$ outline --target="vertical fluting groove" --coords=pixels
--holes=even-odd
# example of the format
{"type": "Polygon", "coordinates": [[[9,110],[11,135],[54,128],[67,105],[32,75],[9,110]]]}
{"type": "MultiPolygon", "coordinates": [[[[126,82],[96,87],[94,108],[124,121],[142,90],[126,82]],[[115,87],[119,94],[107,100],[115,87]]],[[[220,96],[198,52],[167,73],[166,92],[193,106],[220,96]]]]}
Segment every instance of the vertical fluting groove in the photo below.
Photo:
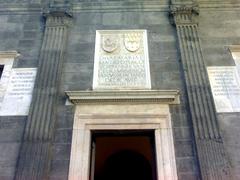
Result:
{"type": "MultiPolygon", "coordinates": [[[[198,59],[197,60],[198,65],[199,69],[199,74],[201,78],[201,85],[200,87],[202,92],[202,96],[206,112],[207,117],[205,121],[207,121],[209,131],[211,139],[217,137],[217,134],[216,134],[212,125],[212,123],[214,120],[212,117],[211,109],[213,108],[209,107],[209,100],[208,96],[206,96],[208,93],[205,88],[207,84],[206,85],[206,80],[204,76],[207,72],[205,70],[204,66],[203,59],[202,57],[198,55],[200,50],[198,45],[198,41],[195,41],[194,46],[195,44],[195,54],[196,54],[198,59]]],[[[194,27],[193,25],[192,37],[196,39],[198,39],[198,37],[194,35],[194,31],[196,31],[195,25],[194,27]]]]}
{"type": "MultiPolygon", "coordinates": [[[[65,31],[66,31],[64,27],[62,27],[59,29],[60,33],[59,31],[61,38],[59,40],[58,44],[58,48],[60,49],[64,49],[65,47],[64,48],[64,43],[63,43],[65,40],[65,31]]],[[[54,81],[57,82],[58,82],[59,76],[60,76],[59,73],[59,69],[63,68],[62,67],[61,64],[62,66],[62,61],[57,61],[59,62],[55,65],[59,68],[55,69],[55,71],[53,77],[54,81]]],[[[47,124],[46,122],[46,129],[51,129],[50,126],[51,128],[50,118],[47,124]]],[[[57,59],[61,57],[62,56],[64,55],[62,53],[64,52],[61,52],[57,54],[56,57],[57,59]]],[[[51,132],[49,131],[48,135],[46,132],[45,135],[47,139],[49,137],[51,132]]],[[[57,87],[58,85],[57,83],[53,85],[57,87]]],[[[50,102],[53,104],[53,101],[50,102]]],[[[55,95],[56,97],[56,92],[55,95]]],[[[53,81],[52,83],[54,83],[53,81]]],[[[48,117],[50,117],[49,115],[48,117]]]]}
{"type": "Polygon", "coordinates": [[[194,98],[190,98],[190,99],[194,105],[191,109],[193,115],[194,113],[195,115],[196,121],[198,122],[200,126],[198,127],[199,129],[199,135],[201,132],[201,137],[203,137],[204,133],[202,132],[205,132],[204,125],[200,119],[199,120],[200,116],[199,112],[200,112],[201,112],[201,108],[200,111],[199,110],[198,100],[198,96],[195,92],[195,88],[194,86],[196,81],[195,78],[197,78],[193,75],[191,74],[194,74],[193,67],[191,60],[192,58],[190,54],[191,54],[191,50],[189,48],[189,44],[187,39],[189,39],[189,35],[188,37],[186,26],[183,27],[184,33],[184,40],[186,45],[185,50],[187,52],[188,56],[188,58],[184,60],[186,65],[187,63],[188,65],[188,70],[186,72],[186,76],[191,77],[192,77],[190,83],[189,81],[189,86],[187,86],[189,94],[192,94],[190,95],[194,98]]]}
{"type": "Polygon", "coordinates": [[[39,89],[37,101],[36,101],[38,105],[35,108],[34,115],[32,118],[35,122],[34,126],[32,128],[33,133],[31,137],[34,140],[38,140],[39,136],[38,138],[39,131],[41,127],[41,118],[44,112],[42,111],[43,107],[42,100],[43,102],[45,98],[44,95],[43,83],[45,78],[43,77],[47,77],[46,75],[49,67],[48,66],[48,62],[47,61],[51,60],[50,57],[51,52],[50,49],[53,45],[53,37],[52,39],[53,33],[53,28],[49,27],[47,27],[47,30],[49,34],[49,38],[45,41],[47,41],[47,50],[41,53],[45,53],[46,55],[44,59],[40,59],[43,63],[41,67],[39,69],[40,73],[42,73],[39,80],[39,89]],[[39,114],[38,112],[43,112],[39,114]]]}
{"type": "MultiPolygon", "coordinates": [[[[32,121],[28,121],[27,123],[27,127],[25,132],[24,139],[29,140],[29,138],[33,136],[35,123],[36,123],[36,119],[34,117],[35,109],[38,109],[39,104],[35,104],[35,106],[29,109],[31,110],[28,119],[32,119],[32,121]]],[[[49,37],[48,28],[47,30],[46,28],[45,33],[43,40],[43,44],[41,50],[41,52],[39,58],[39,67],[42,67],[44,62],[42,60],[46,55],[46,53],[41,53],[46,51],[48,43],[47,44],[47,40],[49,37]]],[[[36,83],[36,84],[33,96],[34,94],[35,96],[33,98],[34,101],[38,101],[39,97],[38,95],[36,98],[36,94],[39,94],[38,86],[39,87],[38,83],[36,83]]],[[[37,75],[36,79],[40,79],[41,75],[42,72],[39,69],[37,75]]]]}
{"type": "MultiPolygon", "coordinates": [[[[202,129],[203,129],[203,125],[202,125],[200,120],[199,119],[199,115],[198,104],[197,102],[198,96],[194,93],[195,89],[194,85],[196,80],[195,81],[195,76],[191,76],[190,73],[192,73],[193,69],[191,61],[191,53],[189,47],[188,41],[187,39],[189,38],[187,32],[186,26],[184,26],[184,39],[186,46],[185,48],[188,55],[188,57],[185,61],[185,64],[188,64],[188,71],[186,71],[186,76],[192,77],[190,83],[189,81],[189,86],[186,88],[188,88],[190,93],[193,98],[191,98],[192,104],[194,104],[194,106],[192,106],[192,114],[195,114],[195,117],[201,128],[202,129]]],[[[201,134],[202,137],[202,131],[203,130],[199,131],[201,134]]]]}
{"type": "Polygon", "coordinates": [[[201,178],[205,180],[220,180],[231,179],[230,167],[224,148],[218,124],[213,98],[210,89],[209,82],[202,52],[198,31],[198,26],[193,19],[194,14],[191,8],[187,9],[175,8],[173,13],[177,30],[183,70],[186,86],[187,94],[194,132],[196,143],[196,147],[201,175],[201,178]]]}
{"type": "Polygon", "coordinates": [[[39,65],[36,82],[37,82],[34,88],[33,100],[35,101],[31,104],[30,112],[26,126],[24,136],[24,140],[20,152],[15,176],[15,180],[27,180],[25,179],[40,180],[47,179],[50,165],[51,147],[51,141],[53,133],[53,129],[55,122],[55,107],[58,90],[58,86],[60,77],[63,60],[63,55],[67,38],[67,18],[65,13],[58,16],[52,15],[47,16],[46,28],[44,34],[42,45],[39,57],[39,65]]]}
{"type": "Polygon", "coordinates": [[[213,137],[213,133],[211,125],[211,122],[209,122],[210,119],[208,110],[206,102],[205,95],[203,89],[203,87],[204,85],[201,71],[199,70],[201,67],[200,63],[199,65],[199,60],[196,54],[197,49],[195,45],[196,44],[196,40],[195,42],[193,36],[193,31],[192,26],[189,26],[189,38],[191,43],[193,55],[194,69],[196,73],[197,79],[196,85],[197,84],[199,84],[200,85],[196,87],[196,91],[198,91],[199,101],[199,105],[202,106],[202,110],[201,114],[204,114],[205,116],[200,117],[201,121],[203,121],[205,128],[205,138],[208,138],[210,135],[211,139],[213,137]]]}
{"type": "MultiPolygon", "coordinates": [[[[200,88],[202,83],[201,82],[201,78],[199,76],[198,68],[196,68],[197,66],[196,59],[197,61],[196,56],[194,50],[194,38],[193,40],[191,36],[192,30],[192,26],[191,26],[186,27],[188,28],[189,34],[189,43],[191,48],[192,54],[192,60],[193,64],[192,68],[193,70],[193,74],[194,74],[196,78],[195,79],[194,86],[193,84],[195,91],[195,93],[197,93],[198,100],[198,104],[199,108],[197,109],[200,109],[200,114],[203,114],[204,114],[205,109],[204,108],[203,101],[200,88]],[[197,85],[200,84],[200,86],[197,85]]],[[[205,131],[204,135],[205,133],[205,139],[207,135],[206,132],[207,132],[205,123],[203,122],[202,121],[203,121],[203,117],[200,115],[198,120],[202,122],[205,131]]]]}
{"type": "MultiPolygon", "coordinates": [[[[33,163],[33,167],[34,166],[36,167],[31,169],[32,170],[33,178],[34,176],[37,180],[38,175],[40,174],[42,169],[38,167],[42,166],[40,164],[43,162],[38,158],[41,156],[37,156],[37,159],[36,158],[37,163],[33,163]],[[34,171],[34,169],[38,169],[38,171],[34,171]]],[[[41,145],[40,147],[38,143],[35,147],[36,151],[36,153],[37,155],[41,155],[42,154],[42,150],[41,145]]]]}
{"type": "MultiPolygon", "coordinates": [[[[56,61],[56,63],[54,64],[57,68],[56,67],[52,73],[52,81],[51,79],[49,86],[50,84],[49,91],[54,91],[52,88],[54,85],[55,87],[57,86],[56,81],[57,83],[57,75],[59,71],[60,66],[58,65],[61,64],[61,61],[56,61]],[[55,83],[53,84],[51,86],[51,83],[55,83]]],[[[44,134],[44,139],[47,139],[49,137],[51,129],[50,131],[50,128],[51,118],[53,112],[48,111],[48,113],[46,113],[46,121],[44,129],[43,128],[44,134]]],[[[60,32],[56,33],[56,35],[57,37],[60,36],[61,38],[56,38],[59,40],[57,41],[56,42],[56,48],[59,49],[63,48],[62,45],[62,39],[64,35],[64,33],[61,27],[57,30],[60,32]]],[[[62,52],[58,51],[56,52],[54,57],[56,60],[60,58],[61,57],[61,53],[62,52]]],[[[54,98],[50,101],[48,102],[50,107],[55,103],[53,102],[55,98],[54,98]]],[[[53,95],[53,97],[55,93],[56,95],[55,91],[53,95]]]]}
{"type": "MultiPolygon", "coordinates": [[[[211,143],[214,145],[214,149],[216,149],[216,153],[212,153],[214,154],[214,158],[215,158],[217,163],[222,162],[220,161],[219,160],[219,153],[221,153],[220,149],[221,149],[218,144],[219,143],[214,142],[216,143],[211,143]]],[[[218,172],[219,170],[217,166],[214,166],[214,170],[216,178],[218,176],[218,172]]]]}
{"type": "Polygon", "coordinates": [[[48,71],[48,64],[50,60],[51,62],[51,57],[50,59],[51,54],[51,50],[50,50],[53,46],[54,38],[52,37],[54,34],[54,32],[55,28],[53,27],[47,27],[47,31],[49,35],[48,39],[47,40],[47,48],[45,52],[42,52],[46,54],[47,55],[43,58],[45,59],[41,59],[43,63],[41,67],[41,73],[42,73],[39,80],[40,82],[39,81],[39,86],[41,89],[42,90],[44,86],[44,82],[46,78],[44,78],[44,77],[48,71]],[[46,61],[47,60],[49,61],[46,61]]]}
{"type": "Polygon", "coordinates": [[[200,69],[199,71],[200,66],[198,62],[199,60],[196,55],[196,48],[194,39],[192,35],[193,31],[192,26],[190,26],[189,32],[190,32],[189,36],[191,44],[194,57],[193,56],[194,66],[194,70],[197,76],[196,86],[198,84],[200,84],[196,87],[196,91],[198,91],[199,99],[200,99],[199,103],[202,107],[203,109],[203,113],[200,114],[205,114],[206,117],[200,117],[201,121],[203,121],[203,123],[205,127],[205,138],[207,138],[209,136],[208,131],[211,136],[211,132],[209,132],[209,128],[206,124],[207,124],[206,121],[209,117],[208,116],[206,105],[204,97],[204,94],[202,90],[202,86],[204,85],[202,81],[203,81],[202,79],[200,69]]]}
{"type": "MultiPolygon", "coordinates": [[[[204,160],[204,161],[205,162],[201,163],[201,167],[200,169],[202,170],[205,166],[206,170],[205,171],[201,171],[203,177],[203,180],[207,179],[208,180],[208,173],[210,169],[208,168],[211,168],[207,165],[209,164],[207,160],[208,159],[209,159],[208,153],[204,154],[201,152],[204,152],[209,149],[205,148],[205,144],[203,143],[199,143],[199,159],[204,160]]],[[[201,141],[202,140],[198,141],[201,142],[201,141]]]]}
{"type": "Polygon", "coordinates": [[[48,111],[49,107],[53,104],[52,99],[47,96],[52,95],[55,93],[53,90],[52,86],[54,86],[56,81],[56,75],[53,74],[57,72],[53,72],[48,69],[55,69],[54,66],[58,67],[58,62],[55,57],[60,57],[61,53],[58,52],[61,48],[62,41],[59,40],[61,40],[60,36],[61,38],[64,33],[63,30],[65,30],[61,27],[48,27],[47,31],[51,38],[47,41],[47,45],[53,49],[53,52],[44,53],[48,55],[42,60],[45,61],[50,61],[43,64],[41,71],[45,76],[46,77],[50,77],[49,79],[45,78],[41,79],[40,83],[40,87],[46,87],[43,92],[42,88],[37,99],[37,101],[41,101],[43,103],[39,103],[37,108],[33,108],[38,111],[46,112],[48,113],[43,113],[39,115],[40,114],[34,113],[37,117],[34,117],[35,121],[34,125],[32,129],[34,129],[33,133],[34,133],[33,139],[45,138],[49,136],[49,135],[45,133],[49,131],[48,130],[46,124],[50,124],[46,121],[49,121],[49,116],[50,118],[51,111],[48,111]],[[48,64],[48,66],[45,65],[48,64]]]}
{"type": "MultiPolygon", "coordinates": [[[[55,81],[55,79],[53,79],[53,74],[55,69],[58,69],[53,66],[57,67],[56,64],[57,62],[58,64],[58,60],[56,60],[56,53],[59,53],[59,49],[57,48],[58,44],[58,37],[57,39],[59,27],[54,29],[54,35],[51,37],[54,39],[52,48],[53,50],[51,53],[49,67],[50,70],[48,71],[47,78],[44,83],[44,87],[46,87],[46,95],[45,100],[43,103],[43,111],[46,113],[44,113],[41,121],[40,135],[44,141],[45,133],[48,133],[49,130],[47,128],[45,131],[46,126],[46,122],[47,124],[49,120],[49,117],[47,117],[48,113],[52,114],[52,108],[50,102],[53,101],[54,97],[51,96],[54,96],[54,92],[52,92],[52,88],[54,88],[50,86],[51,81],[55,81]],[[50,96],[50,97],[47,96],[51,95],[50,96]]],[[[51,116],[50,117],[51,119],[51,116]]]]}
{"type": "MultiPolygon", "coordinates": [[[[214,112],[215,110],[213,101],[210,90],[209,83],[207,75],[207,72],[204,65],[203,57],[200,45],[200,43],[199,41],[196,43],[199,50],[198,52],[199,60],[200,58],[202,65],[203,63],[202,70],[202,75],[204,82],[205,85],[204,88],[206,96],[207,102],[208,107],[210,115],[210,121],[212,125],[213,130],[215,137],[215,138],[219,138],[219,131],[217,127],[216,120],[217,122],[216,114],[214,112]]],[[[196,36],[198,39],[198,34],[197,27],[195,27],[194,36],[196,36]]]]}
{"type": "Polygon", "coordinates": [[[49,30],[50,35],[49,44],[49,49],[47,50],[47,54],[46,59],[43,59],[44,63],[41,69],[44,73],[41,77],[39,84],[40,86],[39,101],[37,101],[39,104],[39,109],[36,111],[43,112],[40,114],[37,112],[35,113],[36,117],[35,131],[34,131],[35,133],[33,137],[33,139],[38,140],[40,140],[41,136],[40,131],[45,120],[44,118],[43,120],[43,116],[45,112],[44,109],[44,102],[47,100],[45,96],[49,92],[46,92],[46,88],[45,81],[49,78],[46,78],[47,77],[49,77],[49,72],[51,68],[49,65],[52,60],[51,57],[52,51],[49,50],[54,47],[54,37],[53,39],[54,33],[54,28],[50,27],[49,30]],[[45,78],[43,77],[45,76],[45,78]]]}
{"type": "MultiPolygon", "coordinates": [[[[55,71],[58,67],[58,62],[60,61],[56,61],[56,60],[58,56],[59,42],[59,38],[57,38],[59,35],[60,28],[59,27],[56,31],[55,36],[57,36],[53,39],[56,39],[54,47],[57,49],[53,52],[53,56],[52,58],[54,62],[50,64],[53,66],[53,65],[57,67],[52,71],[50,80],[48,86],[47,90],[50,91],[47,93],[54,95],[54,89],[52,88],[55,84],[52,87],[51,82],[56,82],[56,81],[55,77],[54,79],[55,71]]],[[[50,122],[52,112],[48,111],[47,112],[44,117],[45,121],[44,126],[41,130],[43,134],[43,136],[44,140],[46,136],[48,136],[49,131],[48,126],[49,120],[50,122]]],[[[45,108],[51,107],[52,103],[53,105],[53,99],[55,98],[48,98],[48,100],[46,100],[46,103],[45,108]]]]}
{"type": "Polygon", "coordinates": [[[202,124],[203,131],[205,132],[204,135],[206,138],[206,127],[204,123],[201,119],[201,114],[205,113],[204,112],[203,107],[202,109],[201,94],[199,92],[197,87],[196,86],[196,85],[199,80],[197,75],[196,74],[196,69],[194,64],[194,60],[193,49],[192,49],[189,29],[189,26],[186,26],[185,29],[186,33],[185,31],[187,37],[186,41],[187,45],[187,50],[189,53],[189,58],[187,62],[189,62],[191,68],[189,69],[189,73],[188,75],[193,77],[193,82],[191,83],[191,87],[192,93],[195,97],[195,102],[196,106],[195,107],[196,117],[198,117],[198,121],[202,124]]]}
{"type": "MultiPolygon", "coordinates": [[[[206,94],[206,98],[208,99],[207,103],[211,119],[212,127],[216,138],[218,138],[220,137],[219,130],[217,123],[217,118],[215,112],[215,107],[213,102],[213,98],[212,98],[207,75],[207,71],[204,65],[203,57],[200,45],[200,44],[199,40],[196,44],[199,51],[197,51],[199,58],[201,61],[203,65],[202,68],[202,74],[204,81],[204,85],[205,83],[204,89],[206,94]]],[[[198,33],[196,25],[193,33],[194,37],[198,38],[198,33]]]]}
{"type": "MultiPolygon", "coordinates": [[[[184,42],[184,36],[185,38],[183,31],[184,29],[182,27],[178,26],[177,28],[178,36],[180,38],[178,38],[181,45],[180,47],[181,49],[182,54],[181,52],[182,60],[188,59],[187,58],[187,56],[185,50],[186,50],[186,46],[184,42]]],[[[187,87],[191,86],[190,85],[191,79],[191,77],[190,77],[186,74],[189,68],[187,63],[184,63],[184,72],[186,80],[187,87]]],[[[191,99],[193,99],[193,95],[188,93],[189,98],[189,102],[190,106],[194,107],[194,104],[191,99]]],[[[198,125],[199,126],[200,126],[197,121],[197,123],[193,123],[193,127],[194,126],[196,130],[198,125]]],[[[194,113],[196,112],[192,113],[192,118],[196,119],[196,113],[194,113]]],[[[199,132],[198,131],[196,135],[199,136],[197,135],[201,136],[201,133],[199,132]]],[[[193,108],[193,111],[195,111],[195,108],[193,108]]]]}
{"type": "Polygon", "coordinates": [[[204,120],[202,119],[204,119],[203,115],[205,114],[205,110],[203,104],[202,95],[200,89],[198,85],[199,83],[201,86],[201,80],[198,73],[198,69],[196,63],[196,58],[194,53],[193,44],[191,37],[191,30],[189,26],[188,26],[189,40],[188,42],[190,47],[191,47],[191,51],[192,57],[191,56],[192,68],[193,72],[192,73],[195,77],[195,81],[193,85],[194,87],[194,92],[192,93],[196,94],[197,98],[197,101],[198,107],[196,111],[198,111],[198,121],[200,121],[202,125],[204,132],[204,138],[207,138],[208,136],[208,132],[206,124],[204,120]]]}
{"type": "MultiPolygon", "coordinates": [[[[35,116],[34,118],[36,122],[34,128],[33,127],[34,131],[34,136],[33,134],[32,138],[37,141],[39,137],[38,136],[39,132],[41,128],[41,123],[42,123],[40,119],[42,119],[42,116],[44,112],[43,111],[43,106],[42,101],[44,101],[44,93],[46,92],[43,92],[42,85],[42,77],[39,81],[39,83],[40,87],[37,101],[39,105],[38,104],[38,109],[36,109],[34,110],[39,111],[43,113],[39,114],[36,112],[35,111],[35,116]]],[[[47,55],[46,59],[42,59],[42,61],[44,61],[44,63],[41,69],[38,69],[44,72],[45,73],[46,73],[48,69],[47,70],[46,63],[48,62],[45,62],[46,61],[50,58],[47,57],[49,56],[49,52],[47,53],[45,52],[47,55]]],[[[49,28],[49,34],[51,31],[50,38],[52,35],[52,29],[49,28]]],[[[51,47],[51,44],[48,44],[48,46],[50,45],[51,47]]],[[[51,42],[49,39],[49,43],[51,42]]]]}
{"type": "MultiPolygon", "coordinates": [[[[217,173],[218,169],[216,166],[216,162],[217,164],[218,162],[217,158],[215,154],[217,153],[217,149],[218,147],[214,144],[216,143],[208,143],[206,147],[208,147],[208,151],[211,151],[211,149],[216,149],[215,153],[209,153],[209,155],[213,156],[208,158],[212,158],[209,160],[213,159],[211,160],[215,159],[215,161],[214,165],[210,166],[210,171],[215,180],[217,177],[218,171],[217,173]]],[[[218,178],[221,179],[221,178],[222,177],[218,178]]]]}
{"type": "Polygon", "coordinates": [[[206,164],[208,164],[205,156],[202,156],[202,152],[201,148],[203,148],[199,146],[201,146],[199,142],[201,141],[198,139],[196,140],[198,155],[198,159],[200,159],[200,160],[199,162],[201,175],[203,180],[207,179],[206,176],[207,178],[206,171],[203,170],[203,168],[204,168],[206,164]]]}

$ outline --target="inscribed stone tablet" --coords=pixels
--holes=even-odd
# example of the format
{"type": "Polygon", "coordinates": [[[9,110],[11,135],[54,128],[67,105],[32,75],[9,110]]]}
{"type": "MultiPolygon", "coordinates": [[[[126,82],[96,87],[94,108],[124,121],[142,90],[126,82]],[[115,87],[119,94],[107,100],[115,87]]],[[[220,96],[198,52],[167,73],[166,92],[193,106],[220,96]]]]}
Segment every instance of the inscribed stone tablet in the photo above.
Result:
{"type": "Polygon", "coordinates": [[[32,97],[32,93],[37,69],[35,68],[19,68],[15,69],[12,69],[11,75],[8,84],[7,89],[4,96],[3,101],[1,105],[0,114],[2,116],[7,116],[24,115],[28,115],[28,113],[32,97]]]}
{"type": "Polygon", "coordinates": [[[5,58],[7,59],[0,59],[0,63],[5,65],[4,66],[4,67],[1,78],[0,79],[0,110],[2,105],[2,104],[4,97],[4,96],[6,92],[9,80],[11,73],[13,61],[13,59],[9,59],[5,58]]]}
{"type": "Polygon", "coordinates": [[[236,66],[227,66],[221,67],[223,66],[219,67],[209,67],[207,68],[211,86],[212,91],[216,108],[217,112],[240,112],[240,82],[239,77],[236,66]]]}
{"type": "Polygon", "coordinates": [[[149,66],[148,49],[147,40],[147,34],[146,30],[100,30],[96,32],[95,56],[94,63],[94,68],[93,89],[150,89],[151,87],[150,75],[149,66]]]}

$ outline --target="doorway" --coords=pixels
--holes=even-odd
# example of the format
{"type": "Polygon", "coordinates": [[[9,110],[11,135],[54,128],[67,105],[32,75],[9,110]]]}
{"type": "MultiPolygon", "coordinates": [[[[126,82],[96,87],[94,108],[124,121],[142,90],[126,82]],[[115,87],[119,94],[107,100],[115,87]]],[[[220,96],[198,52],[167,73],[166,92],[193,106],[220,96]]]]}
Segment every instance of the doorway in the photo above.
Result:
{"type": "MultiPolygon", "coordinates": [[[[134,158],[130,162],[140,162],[130,166],[130,167],[142,165],[136,169],[142,173],[142,171],[138,169],[150,169],[142,177],[147,176],[147,178],[161,180],[177,180],[176,166],[170,115],[168,105],[153,103],[126,104],[124,103],[104,102],[106,103],[79,103],[76,107],[73,130],[70,165],[69,168],[69,180],[94,180],[95,176],[105,176],[105,172],[109,172],[109,167],[117,167],[115,170],[110,171],[116,171],[119,175],[119,169],[123,169],[126,165],[130,165],[129,160],[129,157],[134,158]],[[96,160],[101,157],[105,159],[96,160]],[[119,159],[124,161],[119,163],[119,159]],[[105,162],[100,165],[99,162],[105,162]],[[107,144],[111,144],[111,147],[107,144]],[[104,150],[106,152],[100,152],[104,150]],[[127,161],[129,163],[123,163],[127,161]]],[[[133,173],[134,178],[130,179],[140,179],[138,173],[133,173]]],[[[122,178],[122,180],[127,180],[127,178],[122,178]]],[[[131,172],[135,172],[134,168],[131,172]]],[[[111,177],[111,173],[107,175],[111,177]]],[[[113,179],[116,180],[117,176],[113,179]]]]}
{"type": "Polygon", "coordinates": [[[154,131],[152,130],[132,131],[134,130],[116,130],[114,131],[92,131],[92,138],[91,161],[91,180],[130,180],[134,179],[143,180],[157,180],[156,169],[156,163],[155,146],[154,131]]]}

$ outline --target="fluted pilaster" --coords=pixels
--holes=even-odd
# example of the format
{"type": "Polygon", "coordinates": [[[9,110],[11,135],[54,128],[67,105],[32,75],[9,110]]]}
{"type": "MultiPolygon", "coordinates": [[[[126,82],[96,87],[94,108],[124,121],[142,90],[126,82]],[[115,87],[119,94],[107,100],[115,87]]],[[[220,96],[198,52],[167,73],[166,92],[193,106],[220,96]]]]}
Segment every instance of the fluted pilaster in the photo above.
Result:
{"type": "Polygon", "coordinates": [[[36,84],[34,90],[33,98],[26,126],[18,163],[15,179],[28,180],[26,179],[39,180],[47,179],[51,153],[51,142],[56,116],[55,118],[56,101],[58,93],[59,78],[61,75],[62,66],[67,38],[68,25],[71,18],[66,12],[55,11],[46,14],[46,25],[39,59],[38,74],[37,72],[36,84]]]}
{"type": "Polygon", "coordinates": [[[47,17],[46,28],[43,41],[42,48],[40,55],[38,73],[34,97],[34,104],[29,115],[29,119],[31,119],[27,124],[24,139],[28,141],[48,140],[51,136],[52,127],[52,122],[54,110],[54,102],[56,98],[60,74],[61,74],[61,68],[63,59],[63,55],[67,36],[67,29],[68,17],[58,15],[48,15],[47,17]]]}
{"type": "Polygon", "coordinates": [[[210,89],[206,68],[204,63],[198,31],[197,17],[198,13],[198,7],[193,4],[189,5],[171,5],[171,13],[173,16],[176,27],[181,56],[181,60],[185,79],[186,88],[188,97],[189,107],[193,124],[198,157],[202,179],[207,180],[221,180],[231,179],[229,164],[224,148],[222,139],[219,128],[214,104],[210,89]]]}

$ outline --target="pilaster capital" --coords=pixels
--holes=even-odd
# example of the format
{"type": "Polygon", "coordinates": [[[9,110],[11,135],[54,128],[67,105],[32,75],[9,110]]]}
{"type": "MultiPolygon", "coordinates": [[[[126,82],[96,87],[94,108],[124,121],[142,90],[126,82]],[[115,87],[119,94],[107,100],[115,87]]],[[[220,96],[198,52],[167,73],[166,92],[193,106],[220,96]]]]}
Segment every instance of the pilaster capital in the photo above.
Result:
{"type": "Polygon", "coordinates": [[[197,4],[195,3],[191,4],[186,4],[188,5],[179,4],[172,4],[170,7],[170,14],[173,18],[176,25],[186,25],[197,24],[197,17],[199,14],[199,8],[197,4]]]}
{"type": "Polygon", "coordinates": [[[59,4],[55,4],[51,5],[50,3],[49,7],[45,8],[44,11],[43,15],[46,19],[46,26],[49,27],[67,26],[71,25],[72,13],[72,6],[68,4],[67,5],[59,4]]]}

